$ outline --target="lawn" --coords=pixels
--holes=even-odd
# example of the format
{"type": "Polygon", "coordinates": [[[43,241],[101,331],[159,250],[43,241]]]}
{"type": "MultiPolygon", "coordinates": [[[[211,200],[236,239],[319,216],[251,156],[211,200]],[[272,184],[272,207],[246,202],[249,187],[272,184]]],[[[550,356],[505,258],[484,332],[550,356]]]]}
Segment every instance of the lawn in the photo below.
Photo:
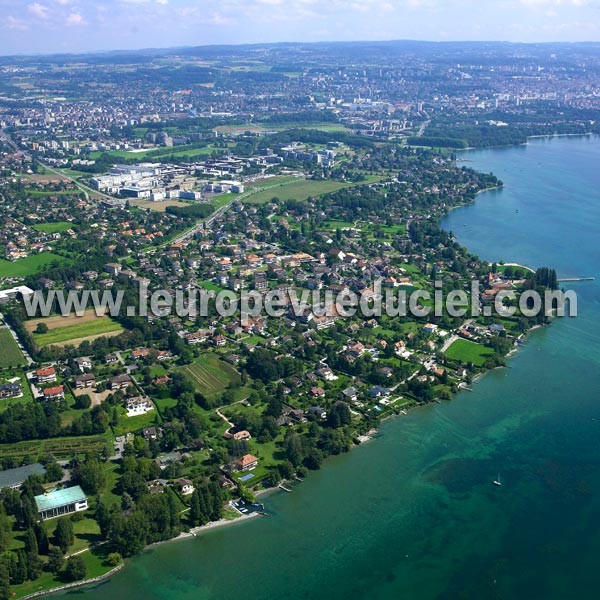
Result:
{"type": "Polygon", "coordinates": [[[34,274],[43,269],[48,267],[56,261],[59,265],[71,262],[67,259],[51,252],[45,252],[26,257],[13,262],[2,259],[0,259],[0,278],[19,277],[25,277],[34,274]]]}
{"type": "Polygon", "coordinates": [[[82,317],[81,322],[77,322],[77,316],[74,323],[71,321],[61,327],[49,328],[49,332],[41,334],[33,333],[33,338],[36,345],[40,347],[44,347],[52,344],[63,345],[70,343],[76,346],[85,339],[90,339],[107,334],[115,335],[124,331],[119,324],[108,317],[103,316],[88,320],[82,317]]]}
{"type": "Polygon", "coordinates": [[[48,222],[35,225],[33,227],[34,230],[50,234],[57,233],[61,233],[73,227],[73,224],[69,222],[48,222]]]}
{"type": "Polygon", "coordinates": [[[159,412],[155,409],[146,413],[130,417],[127,416],[124,410],[119,415],[119,421],[117,426],[113,427],[113,429],[115,436],[119,436],[138,431],[144,428],[159,425],[161,421],[159,412]]]}
{"type": "MultiPolygon", "coordinates": [[[[60,573],[57,575],[44,571],[39,579],[32,581],[28,581],[19,585],[11,586],[11,590],[14,594],[13,598],[16,600],[33,593],[47,591],[65,584],[65,581],[61,580],[60,573]]],[[[111,550],[108,545],[102,545],[90,551],[82,552],[80,555],[86,566],[86,579],[96,578],[110,571],[114,567],[106,565],[106,557],[111,550]]]]}
{"type": "Polygon", "coordinates": [[[17,344],[9,330],[3,327],[0,330],[0,348],[2,348],[2,352],[0,354],[0,368],[13,367],[24,365],[25,361],[23,354],[17,344]]]}
{"type": "Polygon", "coordinates": [[[463,363],[471,363],[476,366],[483,366],[488,357],[490,357],[493,353],[492,349],[470,341],[462,339],[458,339],[445,351],[447,359],[459,361],[463,363]]]}
{"type": "Polygon", "coordinates": [[[31,390],[24,373],[9,372],[7,375],[0,377],[0,383],[8,382],[8,379],[13,379],[16,377],[20,378],[19,384],[20,384],[23,393],[21,397],[15,398],[9,398],[0,400],[0,413],[4,412],[8,408],[16,404],[20,404],[24,403],[33,402],[33,396],[31,390]]]}

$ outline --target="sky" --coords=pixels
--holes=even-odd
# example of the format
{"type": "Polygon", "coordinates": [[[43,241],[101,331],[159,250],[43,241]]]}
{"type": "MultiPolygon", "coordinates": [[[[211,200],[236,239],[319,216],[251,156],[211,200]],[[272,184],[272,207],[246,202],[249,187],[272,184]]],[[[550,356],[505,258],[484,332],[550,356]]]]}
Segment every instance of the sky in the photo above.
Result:
{"type": "Polygon", "coordinates": [[[529,42],[558,41],[600,41],[600,0],[0,0],[0,55],[87,51],[290,41],[333,41],[411,39],[439,41],[460,40],[495,40],[529,42]]]}

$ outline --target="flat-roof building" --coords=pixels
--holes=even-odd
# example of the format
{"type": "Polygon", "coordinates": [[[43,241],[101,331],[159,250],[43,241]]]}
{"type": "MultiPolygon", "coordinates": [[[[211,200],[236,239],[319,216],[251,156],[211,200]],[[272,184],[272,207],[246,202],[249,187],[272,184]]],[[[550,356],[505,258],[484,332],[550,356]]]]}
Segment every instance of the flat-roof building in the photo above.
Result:
{"type": "Polygon", "coordinates": [[[32,464],[12,469],[8,469],[0,472],[0,489],[8,488],[17,489],[24,483],[29,476],[34,475],[44,475],[46,471],[43,465],[39,463],[34,463],[32,464]]]}
{"type": "Polygon", "coordinates": [[[50,519],[55,517],[85,510],[88,508],[87,497],[80,486],[74,486],[64,489],[54,491],[40,495],[35,496],[35,500],[39,516],[44,520],[50,519]]]}

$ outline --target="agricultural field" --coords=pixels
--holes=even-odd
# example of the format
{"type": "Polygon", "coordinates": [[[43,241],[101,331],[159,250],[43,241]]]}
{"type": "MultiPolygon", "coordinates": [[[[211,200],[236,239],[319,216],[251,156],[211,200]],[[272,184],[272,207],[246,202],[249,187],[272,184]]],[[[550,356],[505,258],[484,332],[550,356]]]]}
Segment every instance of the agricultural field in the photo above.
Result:
{"type": "Polygon", "coordinates": [[[0,354],[0,368],[13,367],[24,365],[25,361],[23,354],[17,344],[9,330],[3,326],[0,330],[0,348],[2,348],[2,352],[0,354]]]}
{"type": "Polygon", "coordinates": [[[193,381],[196,387],[197,391],[208,397],[215,397],[223,393],[230,384],[237,385],[241,383],[240,375],[233,367],[221,360],[214,354],[209,353],[203,355],[192,364],[181,367],[181,371],[193,381]]]}
{"type": "Polygon", "coordinates": [[[55,262],[60,265],[70,262],[66,258],[50,252],[45,252],[26,257],[13,262],[2,259],[0,259],[0,278],[19,277],[24,277],[35,274],[39,271],[47,268],[55,262]]]}
{"type": "Polygon", "coordinates": [[[71,315],[67,317],[57,316],[32,320],[25,323],[26,328],[31,334],[36,345],[42,347],[54,344],[59,346],[69,344],[77,346],[85,340],[90,341],[101,336],[114,336],[122,332],[124,328],[107,316],[97,316],[93,309],[88,309],[82,317],[71,315]],[[48,333],[35,333],[38,323],[44,323],[48,328],[48,333]]]}
{"type": "Polygon", "coordinates": [[[65,221],[63,222],[50,222],[37,224],[32,227],[34,230],[50,234],[57,233],[62,233],[72,228],[73,224],[69,222],[65,221]]]}
{"type": "Polygon", "coordinates": [[[189,206],[188,203],[177,200],[168,200],[160,201],[142,200],[130,199],[130,205],[138,207],[142,209],[148,209],[159,212],[165,212],[168,207],[182,207],[189,206]]]}
{"type": "Polygon", "coordinates": [[[476,366],[482,366],[485,362],[493,353],[492,349],[477,343],[462,339],[457,339],[445,352],[447,358],[464,363],[471,363],[476,366]]]}
{"type": "Polygon", "coordinates": [[[81,437],[59,438],[44,440],[36,440],[4,444],[0,445],[0,458],[4,459],[8,458],[12,458],[21,463],[25,463],[29,464],[37,461],[42,457],[46,455],[52,455],[59,459],[69,459],[74,455],[83,455],[94,452],[102,453],[107,449],[108,443],[108,438],[104,435],[81,437]]]}

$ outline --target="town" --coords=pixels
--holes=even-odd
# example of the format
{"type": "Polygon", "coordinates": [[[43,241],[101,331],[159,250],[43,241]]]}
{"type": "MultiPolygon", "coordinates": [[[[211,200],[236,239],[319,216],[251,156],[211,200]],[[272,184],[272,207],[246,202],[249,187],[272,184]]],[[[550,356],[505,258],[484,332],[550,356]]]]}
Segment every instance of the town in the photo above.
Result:
{"type": "Polygon", "coordinates": [[[322,315],[312,308],[296,315],[290,308],[290,293],[308,290],[377,295],[376,283],[393,290],[470,290],[473,279],[482,284],[476,306],[490,306],[502,290],[557,288],[556,272],[542,265],[524,266],[506,262],[490,264],[468,253],[438,222],[451,209],[472,203],[478,193],[504,185],[494,174],[473,171],[459,149],[523,143],[528,136],[598,133],[597,58],[561,45],[526,47],[517,61],[513,46],[490,45],[475,63],[468,44],[456,49],[456,60],[440,61],[437,46],[424,44],[419,54],[408,45],[389,43],[384,63],[373,48],[297,45],[223,49],[219,55],[180,51],[155,56],[152,80],[139,75],[147,67],[89,57],[73,64],[67,56],[53,67],[33,58],[2,58],[0,100],[0,342],[0,551],[8,553],[10,586],[20,595],[109,572],[150,544],[194,533],[198,527],[267,513],[259,494],[276,486],[288,491],[330,457],[376,437],[381,420],[429,403],[449,401],[488,370],[505,365],[506,356],[525,343],[528,330],[548,323],[547,315],[406,317],[322,315]],[[129,315],[124,306],[139,307],[139,289],[172,293],[205,290],[264,294],[277,289],[287,301],[281,317],[220,315],[211,304],[210,315],[129,315]],[[118,315],[88,309],[81,315],[27,315],[24,304],[39,290],[122,292],[126,301],[118,315]]]}

